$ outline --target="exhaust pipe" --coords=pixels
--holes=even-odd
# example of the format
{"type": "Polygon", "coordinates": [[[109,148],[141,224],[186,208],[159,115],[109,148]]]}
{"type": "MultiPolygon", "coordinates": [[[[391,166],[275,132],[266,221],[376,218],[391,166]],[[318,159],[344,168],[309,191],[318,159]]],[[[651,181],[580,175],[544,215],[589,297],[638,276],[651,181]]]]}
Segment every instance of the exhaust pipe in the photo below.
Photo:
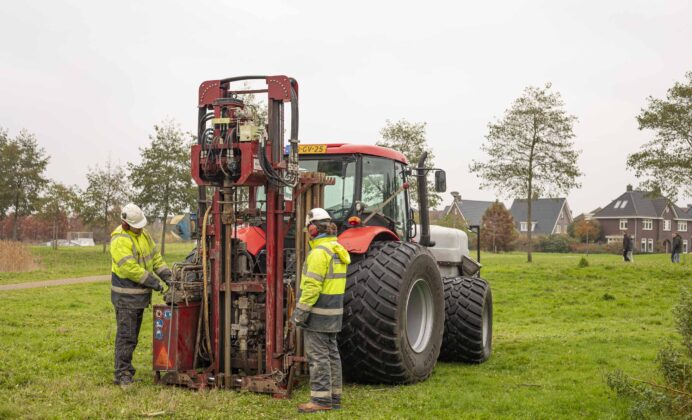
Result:
{"type": "Polygon", "coordinates": [[[433,247],[436,243],[430,240],[430,224],[428,206],[427,175],[425,167],[425,163],[428,153],[424,152],[421,156],[418,163],[417,172],[418,197],[419,205],[419,218],[421,226],[421,233],[419,243],[424,246],[429,247],[433,247]]]}

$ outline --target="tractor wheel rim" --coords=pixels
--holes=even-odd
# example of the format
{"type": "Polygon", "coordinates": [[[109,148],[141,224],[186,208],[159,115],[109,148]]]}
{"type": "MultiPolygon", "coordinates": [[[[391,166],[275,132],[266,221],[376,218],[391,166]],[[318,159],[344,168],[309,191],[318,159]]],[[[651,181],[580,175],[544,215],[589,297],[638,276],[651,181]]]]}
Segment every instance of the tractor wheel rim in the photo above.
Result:
{"type": "Polygon", "coordinates": [[[406,331],[408,342],[414,352],[419,353],[423,351],[427,346],[431,338],[434,320],[434,306],[432,294],[430,287],[427,281],[421,278],[416,280],[409,291],[406,307],[406,331]]]}
{"type": "Polygon", "coordinates": [[[483,348],[487,348],[490,335],[489,305],[485,304],[483,308],[482,315],[482,338],[483,348]]]}

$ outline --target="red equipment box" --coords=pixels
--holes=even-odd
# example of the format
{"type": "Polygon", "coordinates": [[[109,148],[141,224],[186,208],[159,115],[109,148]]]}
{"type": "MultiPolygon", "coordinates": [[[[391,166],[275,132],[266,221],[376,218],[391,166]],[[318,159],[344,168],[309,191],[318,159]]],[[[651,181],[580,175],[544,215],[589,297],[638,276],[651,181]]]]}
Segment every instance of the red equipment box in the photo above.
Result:
{"type": "Polygon", "coordinates": [[[153,330],[153,371],[185,371],[194,369],[195,344],[200,308],[200,303],[191,303],[186,305],[176,305],[172,306],[160,304],[153,307],[153,330]]]}

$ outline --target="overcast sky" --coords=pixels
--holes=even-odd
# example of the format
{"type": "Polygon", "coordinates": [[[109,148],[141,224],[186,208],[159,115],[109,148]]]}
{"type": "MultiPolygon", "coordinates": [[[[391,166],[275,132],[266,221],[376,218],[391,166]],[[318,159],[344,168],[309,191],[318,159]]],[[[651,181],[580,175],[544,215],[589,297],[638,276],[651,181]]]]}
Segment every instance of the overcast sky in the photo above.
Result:
{"type": "MultiPolygon", "coordinates": [[[[489,122],[501,116],[527,85],[542,85],[549,80],[563,96],[567,111],[578,116],[575,144],[583,151],[579,163],[584,173],[581,190],[571,191],[567,198],[575,215],[605,205],[638,180],[625,167],[625,157],[653,136],[653,132],[639,132],[635,118],[648,95],[660,97],[692,67],[692,1],[619,1],[392,2],[267,1],[134,1],[4,1],[0,6],[0,124],[15,135],[22,127],[34,132],[51,157],[48,174],[58,181],[85,186],[86,169],[109,158],[121,163],[138,160],[138,148],[146,145],[154,124],[168,117],[178,120],[184,129],[194,131],[198,85],[205,80],[248,74],[286,74],[300,81],[300,139],[304,142],[340,141],[369,144],[376,142],[386,119],[425,122],[437,165],[448,170],[448,191],[456,190],[466,199],[493,200],[497,192],[479,190],[479,180],[467,171],[471,160],[485,158],[480,150],[489,122]]],[[[512,200],[500,196],[508,206],[512,200]]]]}

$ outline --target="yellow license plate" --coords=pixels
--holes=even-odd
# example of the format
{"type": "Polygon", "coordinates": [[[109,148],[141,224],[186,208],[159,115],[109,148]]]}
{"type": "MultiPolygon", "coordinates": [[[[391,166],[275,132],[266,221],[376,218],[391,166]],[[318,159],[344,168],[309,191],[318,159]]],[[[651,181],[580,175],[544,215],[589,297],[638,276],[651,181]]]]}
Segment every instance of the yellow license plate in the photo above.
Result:
{"type": "Polygon", "coordinates": [[[299,144],[298,147],[298,153],[301,154],[319,154],[326,153],[327,151],[327,145],[325,144],[311,145],[303,144],[299,144]]]}

